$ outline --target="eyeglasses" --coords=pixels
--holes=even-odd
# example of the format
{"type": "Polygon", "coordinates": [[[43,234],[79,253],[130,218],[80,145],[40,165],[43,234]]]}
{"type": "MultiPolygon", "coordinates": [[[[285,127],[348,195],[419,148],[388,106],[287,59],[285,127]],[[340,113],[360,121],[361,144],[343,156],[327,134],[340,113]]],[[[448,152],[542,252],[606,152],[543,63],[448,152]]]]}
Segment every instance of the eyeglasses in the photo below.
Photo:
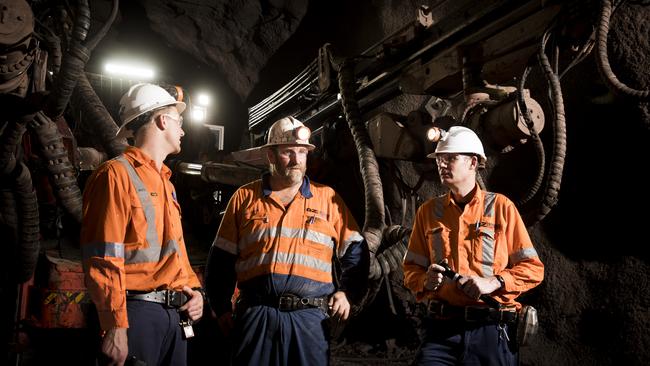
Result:
{"type": "Polygon", "coordinates": [[[444,163],[448,165],[456,161],[462,156],[466,156],[468,155],[458,154],[437,154],[435,158],[438,165],[439,164],[444,163]]]}
{"type": "Polygon", "coordinates": [[[179,127],[182,127],[183,123],[183,116],[178,116],[178,117],[168,114],[163,114],[161,115],[167,116],[174,120],[178,122],[179,127]]]}

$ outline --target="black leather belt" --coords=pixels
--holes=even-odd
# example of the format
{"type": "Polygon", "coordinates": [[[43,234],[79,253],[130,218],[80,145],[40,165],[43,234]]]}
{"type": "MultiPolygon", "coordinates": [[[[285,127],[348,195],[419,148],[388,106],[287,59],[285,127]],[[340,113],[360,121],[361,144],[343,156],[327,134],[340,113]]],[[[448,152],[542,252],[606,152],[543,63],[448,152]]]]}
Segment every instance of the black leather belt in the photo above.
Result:
{"type": "Polygon", "coordinates": [[[170,290],[166,290],[154,291],[145,293],[134,291],[126,290],[126,296],[127,300],[136,300],[145,301],[163,304],[168,307],[172,308],[176,308],[180,307],[186,303],[189,299],[183,292],[170,290]]]}
{"type": "Polygon", "coordinates": [[[430,317],[436,320],[461,320],[467,322],[505,323],[514,323],[517,319],[517,312],[514,308],[496,309],[485,307],[478,307],[468,306],[464,307],[454,306],[439,302],[431,302],[428,307],[428,313],[430,317]]]}
{"type": "Polygon", "coordinates": [[[259,305],[262,305],[276,308],[281,311],[291,311],[310,308],[319,308],[326,312],[328,311],[328,297],[302,297],[292,294],[284,294],[278,297],[270,296],[262,297],[264,296],[241,296],[238,302],[242,306],[247,307],[259,305]]]}

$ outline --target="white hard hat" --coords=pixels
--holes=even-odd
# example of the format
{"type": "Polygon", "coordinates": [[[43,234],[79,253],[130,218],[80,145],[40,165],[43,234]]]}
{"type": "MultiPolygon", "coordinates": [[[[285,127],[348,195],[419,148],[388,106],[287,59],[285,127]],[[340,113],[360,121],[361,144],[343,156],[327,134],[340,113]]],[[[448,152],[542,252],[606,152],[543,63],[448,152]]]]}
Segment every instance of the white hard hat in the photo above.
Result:
{"type": "Polygon", "coordinates": [[[297,119],[291,116],[276,121],[270,128],[268,133],[267,144],[262,147],[268,147],[282,145],[303,145],[310,150],[314,150],[315,146],[309,143],[309,138],[311,134],[310,129],[297,119]]]}
{"type": "Polygon", "coordinates": [[[118,137],[127,137],[130,132],[126,127],[129,123],[141,115],[156,109],[167,106],[175,105],[181,114],[186,108],[186,103],[177,100],[161,87],[153,84],[140,83],[132,86],[123,96],[120,101],[120,107],[119,114],[122,124],[117,134],[118,137]]]}
{"type": "Polygon", "coordinates": [[[447,133],[442,136],[437,145],[435,152],[426,156],[429,158],[435,158],[436,154],[443,153],[454,153],[475,154],[481,157],[480,163],[484,164],[487,160],[481,141],[475,133],[471,129],[460,126],[452,126],[447,133]]]}

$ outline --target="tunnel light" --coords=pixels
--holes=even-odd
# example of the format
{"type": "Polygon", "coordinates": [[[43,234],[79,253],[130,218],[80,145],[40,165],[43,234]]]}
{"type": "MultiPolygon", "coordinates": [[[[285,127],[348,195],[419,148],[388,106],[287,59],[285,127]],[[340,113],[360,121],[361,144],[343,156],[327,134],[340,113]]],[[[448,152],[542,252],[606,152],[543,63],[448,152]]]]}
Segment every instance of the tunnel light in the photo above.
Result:
{"type": "Polygon", "coordinates": [[[197,99],[197,104],[201,106],[209,106],[211,101],[211,99],[209,95],[204,93],[200,93],[202,94],[198,94],[197,99]]]}
{"type": "Polygon", "coordinates": [[[193,106],[191,111],[192,121],[196,123],[204,122],[206,118],[207,111],[205,107],[194,105],[196,106],[193,106]]]}
{"type": "Polygon", "coordinates": [[[154,78],[155,72],[152,68],[145,66],[113,62],[109,62],[105,64],[105,71],[109,74],[120,76],[131,77],[139,79],[144,79],[149,80],[154,78]]]}

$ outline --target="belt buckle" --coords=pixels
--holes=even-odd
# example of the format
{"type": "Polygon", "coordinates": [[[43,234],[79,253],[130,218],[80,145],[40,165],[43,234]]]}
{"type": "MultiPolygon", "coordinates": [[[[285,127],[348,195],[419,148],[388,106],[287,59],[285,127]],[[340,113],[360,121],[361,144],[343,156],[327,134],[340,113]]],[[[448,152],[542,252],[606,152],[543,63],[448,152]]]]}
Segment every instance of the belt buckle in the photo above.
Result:
{"type": "Polygon", "coordinates": [[[168,290],[165,290],[165,306],[170,308],[173,307],[173,301],[174,295],[173,297],[173,292],[168,290]]]}
{"type": "Polygon", "coordinates": [[[182,306],[182,294],[183,293],[170,290],[164,290],[166,291],[165,296],[165,305],[168,307],[172,308],[176,308],[182,306]]]}
{"type": "Polygon", "coordinates": [[[503,323],[514,322],[517,320],[517,313],[516,311],[506,310],[500,310],[499,315],[499,321],[503,323]]]}
{"type": "Polygon", "coordinates": [[[280,296],[278,300],[278,309],[281,311],[288,311],[292,310],[293,306],[293,298],[288,296],[280,296]]]}
{"type": "Polygon", "coordinates": [[[490,309],[486,308],[477,307],[469,306],[464,306],[464,322],[478,322],[488,320],[490,317],[490,309]],[[472,316],[472,312],[474,312],[473,314],[472,316]]]}

